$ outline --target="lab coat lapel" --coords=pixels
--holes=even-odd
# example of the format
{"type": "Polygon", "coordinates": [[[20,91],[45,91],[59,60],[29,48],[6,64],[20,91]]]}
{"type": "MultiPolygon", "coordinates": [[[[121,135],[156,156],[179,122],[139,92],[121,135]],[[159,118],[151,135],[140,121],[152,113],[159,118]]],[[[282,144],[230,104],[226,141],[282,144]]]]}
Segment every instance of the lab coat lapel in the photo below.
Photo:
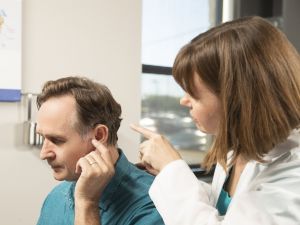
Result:
{"type": "Polygon", "coordinates": [[[215,169],[212,186],[212,193],[211,204],[214,206],[216,206],[218,198],[221,192],[221,190],[226,179],[226,175],[227,177],[225,170],[218,164],[215,169]]]}

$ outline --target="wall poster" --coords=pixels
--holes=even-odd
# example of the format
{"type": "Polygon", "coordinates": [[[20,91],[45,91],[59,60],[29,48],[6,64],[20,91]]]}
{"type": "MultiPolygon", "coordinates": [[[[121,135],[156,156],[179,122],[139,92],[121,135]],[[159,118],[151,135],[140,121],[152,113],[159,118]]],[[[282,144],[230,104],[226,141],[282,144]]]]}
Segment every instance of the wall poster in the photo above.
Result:
{"type": "Polygon", "coordinates": [[[20,101],[21,97],[21,28],[22,0],[0,0],[0,101],[20,101]]]}

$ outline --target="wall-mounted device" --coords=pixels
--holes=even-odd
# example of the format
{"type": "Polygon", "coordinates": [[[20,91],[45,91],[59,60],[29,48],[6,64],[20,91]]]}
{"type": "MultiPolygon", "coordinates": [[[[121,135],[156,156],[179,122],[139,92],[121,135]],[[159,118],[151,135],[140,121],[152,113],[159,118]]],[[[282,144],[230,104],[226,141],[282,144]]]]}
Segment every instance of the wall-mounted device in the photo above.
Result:
{"type": "Polygon", "coordinates": [[[24,135],[23,136],[23,141],[25,145],[34,146],[38,147],[42,146],[43,142],[43,137],[37,133],[36,132],[36,127],[37,123],[32,119],[33,105],[36,101],[36,95],[31,93],[27,93],[29,94],[24,94],[25,99],[26,103],[27,111],[27,119],[23,124],[24,135]]]}

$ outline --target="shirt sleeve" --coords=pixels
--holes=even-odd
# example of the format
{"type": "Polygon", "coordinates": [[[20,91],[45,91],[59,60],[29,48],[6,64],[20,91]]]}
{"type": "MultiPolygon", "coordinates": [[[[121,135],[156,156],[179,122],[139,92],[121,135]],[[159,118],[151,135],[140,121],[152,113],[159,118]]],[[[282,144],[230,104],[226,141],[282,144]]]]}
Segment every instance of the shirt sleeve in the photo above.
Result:
{"type": "Polygon", "coordinates": [[[284,224],[295,225],[299,224],[300,218],[299,210],[300,204],[299,177],[300,171],[298,165],[296,173],[292,168],[282,168],[282,166],[277,170],[273,170],[272,174],[266,173],[265,177],[257,183],[261,184],[253,188],[234,197],[225,217],[219,216],[217,209],[210,203],[211,191],[210,187],[205,183],[196,178],[186,163],[182,160],[177,160],[166,166],[155,179],[149,191],[150,196],[162,217],[166,225],[242,225],[275,225],[284,224]],[[290,175],[294,173],[294,177],[290,175]]]}
{"type": "MultiPolygon", "coordinates": [[[[211,216],[217,222],[219,217],[217,209],[211,205],[210,201],[211,191],[211,186],[204,182],[198,180],[197,178],[190,169],[184,160],[176,160],[168,165],[158,174],[149,190],[149,194],[154,203],[164,220],[165,224],[169,225],[196,224],[198,220],[203,222],[209,220],[211,216]],[[197,212],[203,212],[202,216],[197,212]]],[[[199,224],[204,224],[204,223],[197,223],[199,224]]]]}

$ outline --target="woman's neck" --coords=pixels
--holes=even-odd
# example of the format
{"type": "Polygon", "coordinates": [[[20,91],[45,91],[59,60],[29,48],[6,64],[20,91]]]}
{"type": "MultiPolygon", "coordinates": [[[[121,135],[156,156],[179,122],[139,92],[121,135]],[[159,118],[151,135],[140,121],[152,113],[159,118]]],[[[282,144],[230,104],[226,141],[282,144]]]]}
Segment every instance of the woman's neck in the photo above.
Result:
{"type": "Polygon", "coordinates": [[[236,188],[238,184],[240,177],[248,161],[243,158],[242,156],[238,156],[235,163],[234,164],[232,168],[232,170],[229,177],[226,187],[226,191],[228,192],[230,196],[233,196],[236,190],[236,188]]]}

